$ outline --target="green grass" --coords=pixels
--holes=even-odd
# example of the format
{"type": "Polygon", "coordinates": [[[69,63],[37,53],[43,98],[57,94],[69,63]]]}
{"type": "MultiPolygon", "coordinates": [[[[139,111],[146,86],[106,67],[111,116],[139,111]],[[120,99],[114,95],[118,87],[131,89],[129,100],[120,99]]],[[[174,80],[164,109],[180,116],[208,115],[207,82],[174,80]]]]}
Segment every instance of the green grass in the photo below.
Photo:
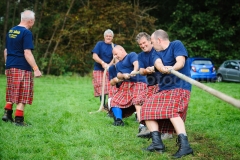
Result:
{"type": "MultiPolygon", "coordinates": [[[[113,120],[106,116],[105,112],[89,114],[89,112],[98,110],[100,104],[99,99],[93,96],[93,91],[92,82],[90,77],[55,77],[47,76],[35,80],[34,99],[32,106],[27,105],[25,112],[25,120],[33,125],[26,127],[17,127],[10,123],[0,122],[0,160],[42,160],[96,160],[148,160],[171,159],[171,154],[175,153],[177,149],[175,141],[176,135],[174,135],[174,139],[164,141],[168,150],[163,154],[151,153],[147,153],[141,150],[147,146],[152,142],[145,139],[137,138],[138,125],[135,121],[134,115],[124,120],[125,127],[116,127],[112,125],[113,120]]],[[[186,123],[186,127],[190,143],[194,151],[194,156],[188,156],[181,158],[186,160],[193,159],[240,159],[240,109],[236,108],[225,102],[196,87],[193,87],[188,112],[186,123]]],[[[240,99],[240,83],[203,83],[209,86],[235,98],[240,99]]],[[[0,103],[2,107],[2,111],[5,104],[5,92],[6,80],[4,75],[0,75],[0,103]]]]}

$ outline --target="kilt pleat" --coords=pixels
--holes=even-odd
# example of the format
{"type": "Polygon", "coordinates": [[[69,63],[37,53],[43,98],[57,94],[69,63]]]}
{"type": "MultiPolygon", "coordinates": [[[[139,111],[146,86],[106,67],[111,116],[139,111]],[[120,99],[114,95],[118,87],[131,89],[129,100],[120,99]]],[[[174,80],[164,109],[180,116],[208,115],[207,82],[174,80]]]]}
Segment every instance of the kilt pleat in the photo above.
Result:
{"type": "Polygon", "coordinates": [[[157,84],[152,86],[147,86],[144,91],[143,89],[142,91],[139,95],[138,97],[141,99],[142,99],[142,104],[141,104],[142,106],[144,102],[150,97],[154,94],[158,92],[159,88],[159,86],[157,84]]]}
{"type": "Polygon", "coordinates": [[[142,121],[149,120],[157,120],[159,125],[159,129],[161,133],[169,132],[173,132],[174,128],[172,124],[169,119],[172,118],[180,116],[183,120],[184,121],[186,120],[186,116],[188,107],[188,103],[190,98],[190,91],[182,89],[171,89],[173,90],[168,90],[162,91],[152,95],[151,97],[146,100],[142,107],[141,112],[141,119],[142,121]]]}
{"type": "Polygon", "coordinates": [[[109,98],[114,96],[116,92],[117,92],[119,88],[117,88],[115,84],[115,86],[110,85],[109,93],[108,96],[109,98]]]}
{"type": "MultiPolygon", "coordinates": [[[[97,97],[101,96],[102,92],[102,85],[103,75],[104,71],[95,71],[94,69],[93,74],[93,78],[92,83],[94,87],[94,96],[97,97]]],[[[105,81],[104,94],[108,94],[109,93],[110,83],[109,78],[109,74],[107,71],[106,74],[105,81]]]]}
{"type": "Polygon", "coordinates": [[[138,82],[123,82],[118,90],[112,98],[111,103],[111,107],[118,106],[116,107],[122,108],[123,114],[123,118],[130,116],[136,111],[134,105],[142,105],[144,99],[142,99],[141,93],[146,89],[147,85],[146,83],[138,82]]]}
{"type": "Polygon", "coordinates": [[[18,104],[18,103],[29,104],[31,105],[33,100],[33,79],[32,72],[15,68],[11,68],[6,70],[7,81],[6,94],[6,101],[18,104]]]}

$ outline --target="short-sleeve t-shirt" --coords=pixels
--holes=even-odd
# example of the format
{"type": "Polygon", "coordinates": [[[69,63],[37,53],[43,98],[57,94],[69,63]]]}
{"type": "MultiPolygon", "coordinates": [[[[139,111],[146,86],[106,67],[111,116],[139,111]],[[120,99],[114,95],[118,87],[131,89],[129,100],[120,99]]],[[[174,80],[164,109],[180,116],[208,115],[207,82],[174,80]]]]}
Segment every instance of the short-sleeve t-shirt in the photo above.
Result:
{"type": "MultiPolygon", "coordinates": [[[[110,63],[112,61],[113,57],[112,51],[113,47],[112,49],[112,44],[108,44],[103,41],[99,41],[95,46],[92,51],[92,54],[95,53],[106,63],[110,63]]],[[[102,71],[105,69],[101,67],[103,66],[102,65],[96,62],[94,62],[94,70],[98,70],[102,71]]]]}
{"type": "MultiPolygon", "coordinates": [[[[117,71],[115,65],[111,65],[113,66],[110,66],[108,70],[109,74],[109,81],[116,77],[117,77],[117,71]]],[[[118,82],[116,85],[117,88],[119,88],[122,82],[118,82]]]]}
{"type": "MultiPolygon", "coordinates": [[[[156,51],[155,51],[153,47],[152,49],[149,53],[145,52],[141,52],[138,54],[139,68],[144,68],[145,70],[145,68],[154,66],[153,57],[156,51]]],[[[159,78],[158,80],[159,76],[158,77],[159,73],[158,71],[157,71],[151,74],[146,75],[148,85],[151,86],[157,84],[158,84],[159,78]]]]}
{"type": "Polygon", "coordinates": [[[33,38],[32,32],[24,27],[20,26],[16,26],[12,28],[11,28],[7,34],[6,37],[6,46],[7,52],[6,69],[15,68],[30,71],[33,69],[31,67],[25,58],[24,54],[24,50],[27,49],[33,50],[34,49],[33,38]]]}
{"type": "MultiPolygon", "coordinates": [[[[128,73],[130,74],[134,69],[134,67],[133,62],[138,61],[138,55],[134,52],[132,52],[130,53],[125,56],[123,60],[120,61],[116,64],[117,74],[118,72],[123,73],[128,73]]],[[[130,78],[130,79],[124,81],[137,82],[142,82],[147,83],[146,77],[139,74],[138,74],[135,76],[130,78]]]]}
{"type": "MultiPolygon", "coordinates": [[[[187,60],[188,56],[188,53],[181,41],[177,40],[170,42],[169,46],[165,50],[158,52],[157,51],[155,55],[154,53],[154,63],[159,58],[161,59],[164,66],[173,66],[176,62],[176,57],[178,56],[182,56],[186,57],[187,60]]],[[[172,74],[163,74],[159,73],[161,74],[159,84],[160,91],[165,90],[167,90],[179,88],[185,89],[191,91],[191,84],[183,80],[172,74]]],[[[190,77],[190,68],[189,64],[186,59],[186,61],[184,67],[177,72],[179,72],[189,77],[190,77]]]]}
{"type": "Polygon", "coordinates": [[[109,74],[109,80],[113,79],[113,78],[117,77],[117,73],[115,65],[111,65],[108,70],[109,74]]]}

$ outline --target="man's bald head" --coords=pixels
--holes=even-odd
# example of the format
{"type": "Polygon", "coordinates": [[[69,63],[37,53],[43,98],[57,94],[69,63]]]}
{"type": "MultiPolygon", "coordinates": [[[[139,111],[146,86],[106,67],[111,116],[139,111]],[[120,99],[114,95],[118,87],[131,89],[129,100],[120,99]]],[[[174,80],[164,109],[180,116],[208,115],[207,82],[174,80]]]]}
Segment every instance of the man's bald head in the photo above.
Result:
{"type": "Polygon", "coordinates": [[[120,62],[127,54],[127,53],[123,47],[119,45],[118,45],[114,47],[112,51],[114,57],[118,59],[120,62]]]}

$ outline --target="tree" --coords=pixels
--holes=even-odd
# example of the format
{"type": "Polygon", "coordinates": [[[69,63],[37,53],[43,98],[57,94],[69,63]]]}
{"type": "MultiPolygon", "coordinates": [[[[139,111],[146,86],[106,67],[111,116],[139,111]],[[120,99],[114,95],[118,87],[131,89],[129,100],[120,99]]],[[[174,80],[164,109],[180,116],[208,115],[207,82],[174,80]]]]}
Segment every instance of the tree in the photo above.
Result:
{"type": "Polygon", "coordinates": [[[238,58],[238,45],[236,45],[240,40],[240,38],[235,36],[240,32],[238,19],[240,12],[239,4],[236,0],[230,1],[215,0],[211,0],[200,1],[197,3],[193,0],[179,0],[177,6],[176,11],[172,13],[173,23],[169,27],[169,31],[172,35],[173,38],[182,40],[185,44],[191,56],[199,56],[211,58],[217,63],[220,63],[226,59],[231,59],[238,58]]]}
{"type": "MultiPolygon", "coordinates": [[[[103,33],[107,28],[111,28],[115,34],[114,42],[123,45],[127,43],[131,44],[135,44],[134,36],[141,30],[149,31],[154,25],[155,18],[151,17],[137,7],[133,8],[129,3],[114,1],[93,0],[91,1],[87,1],[75,2],[74,6],[68,14],[63,14],[63,8],[59,8],[56,14],[48,15],[44,19],[51,19],[51,23],[46,25],[40,32],[45,32],[48,38],[40,39],[41,46],[47,46],[43,59],[41,59],[43,66],[50,63],[49,68],[47,73],[52,74],[61,74],[68,71],[81,73],[79,74],[83,75],[93,69],[92,68],[93,63],[92,58],[91,51],[97,41],[103,39],[103,33]],[[60,44],[57,48],[52,46],[60,44]],[[49,31],[49,25],[52,27],[49,31]],[[75,9],[77,5],[79,9],[75,9]],[[52,53],[51,56],[47,53],[52,53]],[[63,27],[58,27],[62,25],[63,27]]],[[[46,6],[51,6],[53,5],[58,1],[50,1],[46,6]]]]}

